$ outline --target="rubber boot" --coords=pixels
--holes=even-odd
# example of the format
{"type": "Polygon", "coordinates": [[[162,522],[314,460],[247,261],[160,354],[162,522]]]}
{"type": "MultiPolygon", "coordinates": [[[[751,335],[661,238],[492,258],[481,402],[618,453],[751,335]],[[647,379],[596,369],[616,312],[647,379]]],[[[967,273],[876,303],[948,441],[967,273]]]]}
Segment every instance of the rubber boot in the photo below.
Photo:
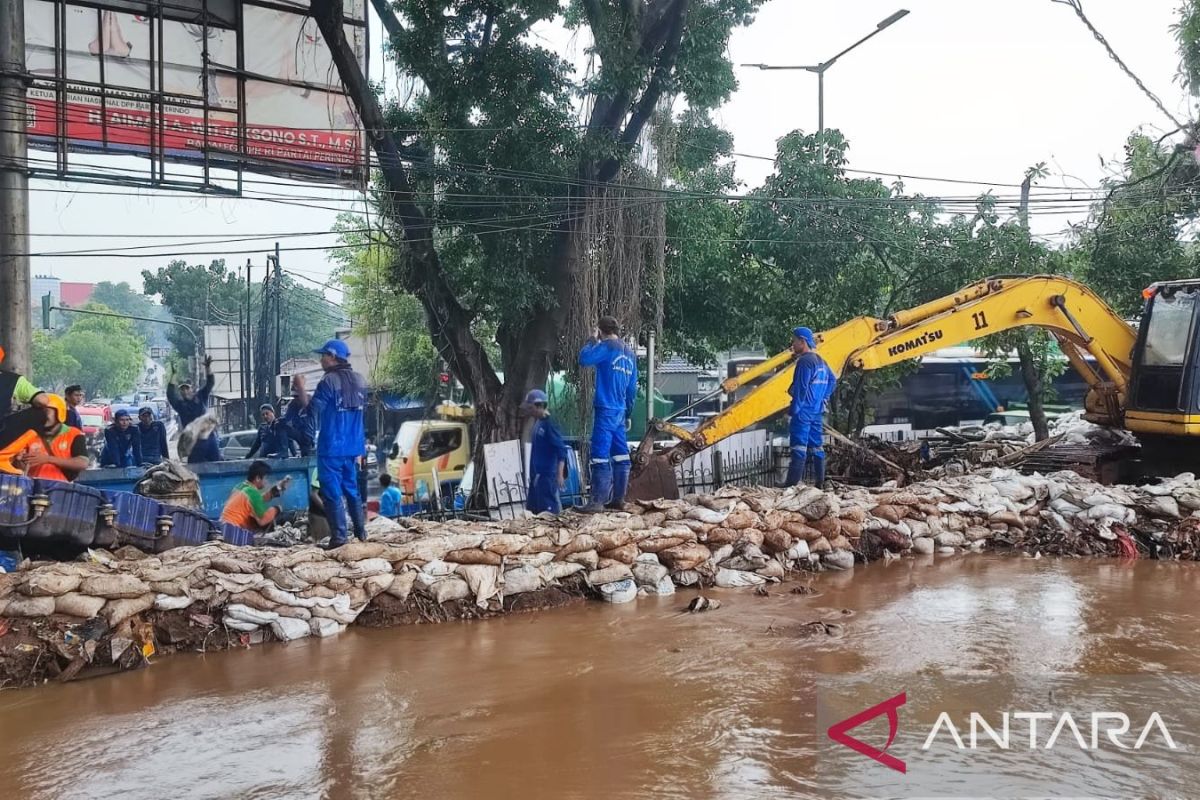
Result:
{"type": "Polygon", "coordinates": [[[825,485],[825,458],[823,454],[811,456],[812,460],[812,474],[813,486],[820,489],[824,489],[825,485]]]}
{"type": "Polygon", "coordinates": [[[807,452],[792,448],[787,475],[784,484],[784,488],[798,485],[802,483],[804,479],[807,457],[807,452]]]}
{"type": "Polygon", "coordinates": [[[609,510],[623,510],[625,498],[628,487],[631,469],[631,461],[625,460],[615,462],[613,469],[613,488],[611,501],[605,505],[609,510]]]}
{"type": "Polygon", "coordinates": [[[365,530],[365,514],[361,501],[356,498],[346,503],[348,512],[355,537],[361,541],[367,541],[367,534],[365,530]]]}
{"type": "Polygon", "coordinates": [[[592,481],[591,502],[580,509],[580,513],[601,513],[605,510],[605,506],[612,494],[613,478],[613,468],[611,462],[592,464],[591,475],[592,481]]]}

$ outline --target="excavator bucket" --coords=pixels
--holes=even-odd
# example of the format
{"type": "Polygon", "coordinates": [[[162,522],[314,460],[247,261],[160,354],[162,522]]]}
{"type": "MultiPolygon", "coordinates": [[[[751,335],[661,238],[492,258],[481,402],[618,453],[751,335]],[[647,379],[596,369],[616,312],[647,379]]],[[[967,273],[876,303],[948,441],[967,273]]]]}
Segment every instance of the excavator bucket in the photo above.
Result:
{"type": "Polygon", "coordinates": [[[646,463],[635,468],[626,495],[628,500],[679,499],[679,489],[675,471],[665,454],[650,455],[646,463]]]}

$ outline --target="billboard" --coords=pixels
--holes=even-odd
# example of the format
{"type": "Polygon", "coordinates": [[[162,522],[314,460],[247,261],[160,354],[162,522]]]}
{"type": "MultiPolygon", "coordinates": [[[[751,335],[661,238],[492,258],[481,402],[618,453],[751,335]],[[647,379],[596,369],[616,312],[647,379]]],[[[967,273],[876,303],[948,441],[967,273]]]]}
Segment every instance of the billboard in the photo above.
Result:
{"type": "MultiPolygon", "coordinates": [[[[361,185],[366,161],[363,133],[352,104],[344,94],[329,52],[305,2],[290,0],[181,0],[145,2],[103,0],[94,6],[68,0],[25,0],[26,62],[32,81],[27,92],[31,146],[57,151],[59,171],[67,171],[68,152],[76,150],[145,155],[161,166],[168,161],[203,165],[206,178],[210,169],[246,170],[361,185]]],[[[366,73],[367,37],[364,0],[345,0],[346,35],[366,73]]]]}

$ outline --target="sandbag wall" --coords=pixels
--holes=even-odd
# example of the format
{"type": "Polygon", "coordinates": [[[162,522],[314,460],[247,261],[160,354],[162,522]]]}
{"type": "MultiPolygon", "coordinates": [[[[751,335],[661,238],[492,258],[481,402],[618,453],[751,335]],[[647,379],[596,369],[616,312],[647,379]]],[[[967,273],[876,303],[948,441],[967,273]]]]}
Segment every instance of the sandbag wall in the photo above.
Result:
{"type": "Polygon", "coordinates": [[[628,602],[643,594],[670,594],[678,586],[741,587],[782,580],[791,569],[851,569],[855,562],[908,552],[958,554],[997,544],[1044,552],[1195,558],[1200,535],[1200,485],[1191,474],[1145,487],[1104,487],[1069,473],[1029,476],[999,469],[907,487],[826,492],[811,488],[780,490],[726,488],[715,495],[629,505],[626,513],[540,517],[504,523],[371,521],[371,539],[329,552],[310,546],[284,548],[238,547],[216,542],[149,555],[126,548],[116,554],[92,550],[78,562],[34,564],[0,577],[0,617],[29,622],[50,632],[43,641],[64,659],[92,659],[97,636],[130,638],[130,628],[155,613],[180,612],[208,631],[286,640],[336,634],[372,607],[476,608],[489,613],[509,608],[508,599],[565,585],[578,594],[591,592],[611,602],[628,602]]]}

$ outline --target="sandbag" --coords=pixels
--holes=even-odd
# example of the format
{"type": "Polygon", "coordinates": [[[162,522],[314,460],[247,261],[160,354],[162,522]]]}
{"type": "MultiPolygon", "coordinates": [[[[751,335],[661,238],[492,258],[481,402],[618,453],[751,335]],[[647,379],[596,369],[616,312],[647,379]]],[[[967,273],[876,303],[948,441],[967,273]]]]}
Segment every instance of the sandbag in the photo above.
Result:
{"type": "Polygon", "coordinates": [[[317,617],[313,617],[308,623],[312,635],[321,638],[325,638],[339,634],[343,630],[345,626],[331,619],[317,617]]]}
{"type": "Polygon", "coordinates": [[[48,616],[54,613],[56,605],[56,597],[46,596],[33,597],[20,594],[14,594],[9,596],[7,603],[3,611],[4,616],[16,618],[21,617],[31,618],[48,616]]]}
{"type": "Polygon", "coordinates": [[[211,569],[221,572],[235,574],[246,574],[259,572],[258,566],[256,565],[231,556],[222,555],[211,558],[209,565],[211,569]]]}
{"type": "Polygon", "coordinates": [[[221,622],[228,628],[241,632],[252,632],[257,630],[260,626],[256,624],[243,621],[226,615],[221,622]]]}
{"type": "Polygon", "coordinates": [[[601,598],[607,602],[615,604],[629,603],[637,598],[637,587],[632,577],[621,581],[609,583],[600,586],[601,598]]]}
{"type": "Polygon", "coordinates": [[[115,599],[107,602],[100,613],[111,628],[128,619],[152,608],[155,602],[155,595],[148,593],[140,597],[115,599]]]}
{"type": "Polygon", "coordinates": [[[760,522],[758,515],[746,508],[738,508],[728,515],[721,524],[723,527],[734,530],[741,530],[749,528],[756,527],[760,522]]]}
{"type": "Polygon", "coordinates": [[[587,577],[588,584],[594,586],[602,586],[606,584],[633,578],[633,573],[629,566],[622,564],[616,564],[605,569],[594,570],[589,573],[587,577]]]}
{"type": "Polygon", "coordinates": [[[282,589],[292,592],[301,591],[309,586],[308,582],[301,579],[289,568],[279,564],[266,564],[263,568],[263,575],[282,589]]]}
{"type": "Polygon", "coordinates": [[[286,617],[280,617],[270,623],[271,630],[276,637],[282,641],[291,641],[308,637],[311,633],[310,622],[305,620],[286,617]]]}
{"type": "Polygon", "coordinates": [[[345,563],[338,577],[352,580],[358,580],[376,575],[391,574],[392,570],[391,562],[381,558],[374,558],[345,563]]]}
{"type": "Polygon", "coordinates": [[[708,531],[704,538],[705,543],[718,546],[732,544],[736,543],[741,535],[741,531],[721,527],[717,527],[708,531]]]}
{"type": "Polygon", "coordinates": [[[234,619],[259,626],[268,624],[279,618],[278,614],[272,611],[256,609],[249,606],[237,603],[231,603],[225,607],[225,616],[234,619]]]}
{"type": "Polygon", "coordinates": [[[671,573],[671,578],[675,584],[686,587],[695,586],[701,584],[701,576],[699,572],[694,570],[682,570],[671,573]]]}
{"type": "Polygon", "coordinates": [[[390,549],[387,544],[381,542],[361,541],[352,541],[330,552],[333,558],[342,563],[356,562],[371,559],[381,558],[390,549]]]}
{"type": "Polygon", "coordinates": [[[599,558],[598,554],[594,551],[589,551],[573,553],[565,558],[566,562],[581,565],[590,570],[598,568],[599,558]]]}
{"type": "Polygon", "coordinates": [[[871,510],[871,514],[892,523],[897,523],[902,519],[904,515],[901,510],[894,506],[888,505],[877,505],[871,510]]]}
{"type": "Polygon", "coordinates": [[[598,532],[595,538],[597,544],[596,549],[601,552],[615,549],[623,547],[633,542],[634,538],[633,533],[625,529],[598,532]]]}
{"type": "Polygon", "coordinates": [[[191,597],[184,595],[172,595],[160,593],[155,595],[154,606],[155,610],[165,611],[180,610],[190,607],[195,601],[191,597]]]}
{"type": "Polygon", "coordinates": [[[514,555],[521,552],[531,541],[530,536],[519,534],[493,534],[484,538],[481,548],[502,555],[514,555]]]}
{"type": "Polygon", "coordinates": [[[600,551],[599,556],[627,565],[633,564],[640,552],[636,544],[630,543],[619,547],[607,550],[600,551]]]}
{"type": "Polygon", "coordinates": [[[526,546],[522,548],[521,554],[530,555],[544,553],[553,553],[559,548],[552,537],[537,537],[532,539],[526,546]]]}
{"type": "Polygon", "coordinates": [[[730,515],[730,509],[722,511],[715,510],[702,506],[696,506],[687,511],[686,518],[714,525],[721,525],[730,515]]]}
{"type": "Polygon", "coordinates": [[[361,590],[367,601],[382,593],[388,589],[395,580],[395,575],[391,573],[370,576],[364,580],[362,584],[361,590]]]}
{"type": "Polygon", "coordinates": [[[912,540],[912,550],[915,554],[924,555],[932,555],[935,549],[935,542],[933,538],[923,537],[917,537],[912,540]]]}
{"type": "Polygon", "coordinates": [[[633,564],[631,569],[633,578],[639,587],[649,587],[656,586],[661,581],[669,576],[669,570],[657,562],[653,563],[639,560],[633,564]]]}
{"type": "Polygon", "coordinates": [[[935,541],[939,547],[959,547],[964,545],[966,541],[965,537],[960,533],[951,531],[947,531],[940,534],[935,537],[935,541]]]}
{"type": "Polygon", "coordinates": [[[656,584],[652,586],[641,586],[640,589],[645,591],[649,594],[662,595],[670,595],[674,594],[676,590],[674,582],[670,576],[665,576],[656,584]]]}
{"type": "Polygon", "coordinates": [[[556,553],[556,560],[567,560],[570,555],[588,551],[595,551],[597,547],[597,539],[589,534],[581,533],[575,535],[569,542],[558,549],[556,553]]]}
{"type": "Polygon", "coordinates": [[[36,570],[30,573],[28,579],[18,586],[18,591],[23,594],[34,597],[54,597],[72,592],[79,588],[83,578],[78,572],[52,569],[47,570],[36,570]]]}
{"type": "Polygon", "coordinates": [[[411,592],[418,573],[410,570],[406,570],[395,574],[393,582],[384,592],[390,595],[397,598],[403,602],[407,601],[411,592]]]}
{"type": "Polygon", "coordinates": [[[790,534],[783,530],[771,530],[764,532],[762,550],[767,553],[774,554],[785,552],[792,547],[793,540],[790,534]]]}
{"type": "Polygon", "coordinates": [[[113,573],[104,575],[90,575],[86,577],[79,583],[78,590],[83,594],[110,599],[128,599],[140,597],[150,593],[150,588],[148,584],[131,574],[113,573]]]}
{"type": "Polygon", "coordinates": [[[452,551],[444,555],[444,560],[448,562],[463,565],[483,565],[495,567],[499,567],[503,562],[504,557],[497,553],[489,550],[474,549],[452,551]]]}
{"type": "Polygon", "coordinates": [[[847,550],[835,550],[831,552],[825,553],[821,556],[821,561],[823,565],[830,569],[843,571],[852,569],[854,566],[854,557],[853,553],[847,550]]]}
{"type": "Polygon", "coordinates": [[[673,536],[666,536],[662,537],[652,537],[639,542],[639,549],[643,552],[656,554],[664,550],[678,546],[686,543],[691,540],[683,537],[673,536]]]}
{"type": "Polygon", "coordinates": [[[764,566],[757,570],[755,574],[768,579],[780,581],[784,578],[785,572],[783,564],[776,560],[771,560],[764,566]]]}
{"type": "Polygon", "coordinates": [[[71,592],[54,598],[53,607],[53,613],[89,619],[97,616],[107,601],[103,598],[94,597],[75,592],[71,592]]]}
{"type": "Polygon", "coordinates": [[[754,573],[720,568],[717,571],[715,580],[716,586],[723,588],[737,588],[764,584],[766,579],[754,573]]]}
{"type": "MultiPolygon", "coordinates": [[[[847,550],[851,549],[851,544],[845,536],[839,535],[829,539],[829,542],[832,549],[837,550],[847,550]]],[[[904,538],[907,540],[908,536],[904,538]]]]}
{"type": "Polygon", "coordinates": [[[782,524],[781,530],[796,538],[811,542],[821,537],[822,533],[808,524],[794,521],[789,521],[782,524]]]}
{"type": "Polygon", "coordinates": [[[706,546],[696,543],[687,543],[660,551],[657,554],[662,563],[673,571],[692,570],[709,560],[712,552],[706,546]]]}
{"type": "Polygon", "coordinates": [[[439,604],[455,600],[467,599],[470,595],[470,587],[464,579],[456,576],[448,576],[437,581],[429,590],[429,595],[439,604]]]}
{"type": "Polygon", "coordinates": [[[486,608],[489,600],[502,594],[499,585],[500,571],[498,566],[475,564],[464,564],[457,568],[456,573],[465,580],[469,588],[470,595],[474,597],[476,605],[481,608],[486,608]]]}
{"type": "Polygon", "coordinates": [[[564,562],[552,562],[539,568],[544,580],[548,583],[554,583],[562,579],[583,571],[587,568],[583,564],[564,562]]]}
{"type": "Polygon", "coordinates": [[[831,552],[832,548],[829,541],[823,536],[815,540],[808,542],[810,552],[816,554],[823,554],[831,552]]]}

